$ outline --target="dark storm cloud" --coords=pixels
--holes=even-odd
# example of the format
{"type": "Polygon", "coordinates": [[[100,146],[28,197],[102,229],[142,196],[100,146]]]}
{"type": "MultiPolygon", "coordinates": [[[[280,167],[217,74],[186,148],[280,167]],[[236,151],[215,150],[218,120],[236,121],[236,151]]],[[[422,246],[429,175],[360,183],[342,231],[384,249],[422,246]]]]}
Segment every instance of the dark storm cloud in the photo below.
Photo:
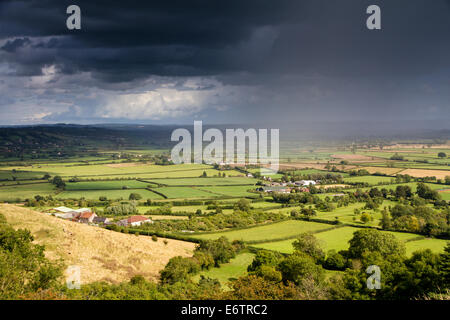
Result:
{"type": "Polygon", "coordinates": [[[11,40],[1,47],[0,49],[10,53],[15,52],[17,49],[22,47],[31,43],[31,41],[27,38],[19,38],[17,39],[11,40]]]}
{"type": "Polygon", "coordinates": [[[140,114],[152,109],[147,115],[183,117],[201,117],[213,121],[229,121],[253,119],[271,120],[279,118],[295,121],[330,118],[334,120],[383,117],[421,119],[449,119],[450,53],[450,0],[311,0],[149,1],[2,0],[0,4],[0,75],[5,74],[3,91],[12,95],[0,104],[17,106],[25,100],[30,111],[35,102],[42,107],[38,115],[48,120],[89,119],[95,113],[98,118],[139,119],[140,114]],[[69,31],[66,27],[66,8],[72,4],[80,5],[82,13],[82,30],[69,31]],[[382,30],[371,31],[366,28],[366,8],[373,4],[380,5],[382,12],[382,30]],[[121,103],[130,105],[136,101],[141,102],[129,112],[120,112],[121,103]],[[182,113],[193,108],[192,113],[182,113]],[[56,108],[65,109],[56,113],[56,108]]]}
{"type": "MultiPolygon", "coordinates": [[[[98,72],[100,77],[114,81],[130,79],[150,74],[169,75],[197,75],[212,74],[228,70],[241,70],[243,66],[222,52],[232,52],[235,47],[248,40],[256,29],[266,26],[275,26],[297,19],[302,6],[301,2],[284,0],[278,1],[259,0],[239,1],[75,1],[82,9],[82,31],[69,32],[65,27],[66,7],[74,1],[48,0],[31,1],[5,1],[0,4],[0,19],[3,26],[0,30],[0,38],[34,36],[44,37],[59,36],[58,41],[64,41],[66,45],[44,51],[47,45],[44,39],[37,51],[39,59],[35,62],[41,64],[57,64],[60,68],[69,72],[73,70],[98,72]]],[[[25,51],[23,56],[16,52],[14,57],[7,57],[11,62],[29,64],[29,54],[25,51]]]]}
{"type": "Polygon", "coordinates": [[[412,74],[447,64],[449,55],[450,11],[447,0],[387,1],[383,0],[373,1],[362,0],[342,1],[307,0],[299,1],[282,0],[212,1],[74,1],[48,0],[6,1],[0,3],[1,38],[23,37],[3,45],[3,50],[12,53],[3,58],[20,66],[19,71],[25,74],[33,73],[44,65],[55,64],[64,72],[90,71],[105,81],[127,81],[152,74],[177,76],[182,75],[218,75],[231,72],[325,74],[361,75],[370,72],[412,74]],[[382,7],[383,31],[368,31],[365,26],[365,9],[374,2],[382,7]],[[66,7],[75,2],[82,9],[82,31],[68,31],[65,26],[66,7]],[[17,48],[26,37],[54,37],[43,40],[32,47],[36,57],[31,59],[28,50],[11,52],[12,47],[17,48]]]}

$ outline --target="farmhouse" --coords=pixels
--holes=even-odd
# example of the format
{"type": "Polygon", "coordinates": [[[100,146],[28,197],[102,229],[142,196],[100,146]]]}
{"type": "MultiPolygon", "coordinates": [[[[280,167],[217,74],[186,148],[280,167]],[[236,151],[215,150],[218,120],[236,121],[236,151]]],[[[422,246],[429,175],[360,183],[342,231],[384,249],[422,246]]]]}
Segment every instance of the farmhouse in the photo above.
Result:
{"type": "Polygon", "coordinates": [[[80,214],[77,218],[79,223],[92,223],[94,219],[97,215],[95,213],[88,211],[90,212],[84,212],[80,214]]]}
{"type": "Polygon", "coordinates": [[[139,226],[146,223],[153,223],[153,221],[149,218],[142,216],[132,216],[128,218],[121,220],[117,223],[117,225],[122,226],[139,226]]]}

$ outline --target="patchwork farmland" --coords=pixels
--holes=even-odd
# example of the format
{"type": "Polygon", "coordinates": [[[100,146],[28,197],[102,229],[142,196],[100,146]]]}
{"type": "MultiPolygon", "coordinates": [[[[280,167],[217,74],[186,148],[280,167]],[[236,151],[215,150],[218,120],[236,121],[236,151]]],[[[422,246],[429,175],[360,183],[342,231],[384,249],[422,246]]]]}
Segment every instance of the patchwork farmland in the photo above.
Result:
{"type": "MultiPolygon", "coordinates": [[[[241,167],[200,164],[160,165],[151,160],[158,152],[133,151],[133,155],[147,154],[149,160],[138,159],[122,161],[109,159],[111,152],[97,157],[80,157],[71,161],[36,161],[32,163],[6,162],[0,167],[0,201],[10,203],[9,208],[24,206],[36,211],[50,214],[55,207],[90,208],[97,216],[110,220],[109,225],[100,225],[114,231],[139,234],[140,238],[149,236],[176,239],[190,248],[200,241],[225,239],[239,243],[245,248],[228,262],[201,272],[193,277],[194,282],[199,282],[202,276],[216,278],[225,290],[230,290],[232,281],[247,273],[247,268],[260,250],[287,255],[294,253],[293,243],[305,234],[311,234],[325,254],[348,251],[350,241],[358,230],[378,230],[384,235],[391,235],[405,246],[406,256],[410,257],[418,250],[428,249],[437,254],[442,253],[448,241],[448,227],[442,219],[450,199],[450,168],[448,159],[439,158],[433,149],[422,150],[399,147],[385,152],[366,148],[355,153],[332,148],[310,152],[287,153],[281,158],[290,160],[280,164],[281,171],[267,178],[265,169],[255,166],[241,167]],[[138,215],[144,219],[150,219],[152,224],[124,227],[119,224],[131,215],[138,215]],[[398,219],[404,210],[407,215],[417,217],[411,220],[398,219]],[[424,227],[432,222],[435,229],[424,227]]],[[[149,278],[155,279],[155,268],[147,271],[149,278]]],[[[341,271],[327,270],[329,276],[341,271]]],[[[450,154],[450,149],[441,149],[450,154]]],[[[14,220],[17,227],[20,220],[14,220]]]]}

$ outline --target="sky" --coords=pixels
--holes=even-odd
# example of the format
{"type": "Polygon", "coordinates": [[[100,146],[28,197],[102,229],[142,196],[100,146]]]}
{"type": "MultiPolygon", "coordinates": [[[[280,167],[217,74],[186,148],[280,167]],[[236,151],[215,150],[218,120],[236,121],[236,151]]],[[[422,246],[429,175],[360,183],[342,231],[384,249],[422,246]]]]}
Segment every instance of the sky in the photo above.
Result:
{"type": "Polygon", "coordinates": [[[231,123],[263,123],[273,127],[287,124],[295,126],[330,125],[373,127],[381,128],[415,126],[422,128],[450,128],[450,0],[344,0],[340,1],[308,0],[257,0],[199,1],[193,0],[129,1],[1,0],[0,8],[0,125],[54,123],[137,123],[160,124],[192,123],[196,119],[208,124],[231,123]],[[71,3],[81,7],[81,30],[68,30],[66,9],[71,3]],[[374,4],[381,8],[381,30],[370,30],[366,28],[367,7],[374,4]]]}

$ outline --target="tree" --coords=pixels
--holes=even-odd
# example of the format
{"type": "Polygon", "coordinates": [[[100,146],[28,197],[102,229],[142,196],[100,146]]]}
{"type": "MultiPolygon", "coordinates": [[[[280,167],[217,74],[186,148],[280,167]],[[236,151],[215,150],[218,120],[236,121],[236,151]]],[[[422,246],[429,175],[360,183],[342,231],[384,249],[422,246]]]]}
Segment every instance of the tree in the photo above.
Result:
{"type": "Polygon", "coordinates": [[[306,208],[302,208],[300,211],[301,214],[308,218],[314,216],[316,216],[316,211],[310,207],[306,208]]]}
{"type": "Polygon", "coordinates": [[[164,269],[160,271],[160,279],[161,283],[168,284],[173,284],[177,282],[182,282],[187,280],[190,275],[194,274],[200,270],[199,265],[191,258],[186,258],[179,256],[170,259],[164,269]]]}
{"type": "Polygon", "coordinates": [[[440,268],[442,282],[444,289],[450,289],[450,242],[447,242],[447,244],[444,250],[444,253],[441,254],[440,265],[439,270],[440,268]]]}
{"type": "Polygon", "coordinates": [[[360,218],[361,222],[365,224],[370,221],[372,220],[372,216],[368,213],[365,212],[361,214],[360,218]]]}
{"type": "Polygon", "coordinates": [[[303,233],[293,242],[294,252],[300,252],[304,253],[308,255],[317,261],[322,260],[325,256],[325,255],[318,241],[312,233],[303,233]]]}
{"type": "Polygon", "coordinates": [[[65,187],[65,183],[60,176],[55,176],[52,180],[52,184],[53,184],[58,188],[63,189],[65,187]]]}
{"type": "Polygon", "coordinates": [[[237,280],[232,282],[232,290],[225,293],[223,297],[224,299],[243,300],[299,300],[304,298],[300,291],[291,283],[286,285],[280,282],[276,282],[254,275],[247,275],[249,276],[242,277],[237,280]]]}
{"type": "Polygon", "coordinates": [[[433,190],[428,186],[421,182],[422,183],[418,183],[416,192],[418,196],[424,199],[433,200],[440,200],[441,197],[437,191],[438,190],[433,190]]]}
{"type": "Polygon", "coordinates": [[[251,264],[248,266],[247,271],[250,272],[256,271],[262,267],[263,266],[276,266],[279,262],[281,258],[281,255],[275,252],[271,251],[263,250],[258,250],[251,264]]]}
{"type": "Polygon", "coordinates": [[[369,194],[371,198],[382,197],[383,195],[379,189],[377,188],[372,188],[369,192],[369,194]]]}
{"type": "Polygon", "coordinates": [[[216,240],[205,240],[200,242],[199,247],[195,250],[202,251],[208,253],[213,257],[216,268],[222,263],[227,263],[231,259],[235,257],[235,250],[233,246],[226,237],[223,236],[216,240]]]}
{"type": "Polygon", "coordinates": [[[324,278],[324,271],[322,267],[318,265],[316,265],[314,259],[306,254],[304,253],[298,252],[291,255],[282,260],[278,266],[278,270],[282,273],[282,278],[285,283],[292,282],[297,285],[301,284],[302,280],[310,276],[316,283],[321,283],[324,278]]]}
{"type": "Polygon", "coordinates": [[[395,190],[395,195],[398,199],[402,198],[406,199],[411,197],[412,195],[412,191],[410,187],[406,185],[404,186],[400,186],[402,185],[398,186],[397,186],[395,190]]]}
{"type": "Polygon", "coordinates": [[[376,252],[380,253],[382,257],[387,257],[391,255],[399,255],[403,256],[406,251],[405,247],[403,243],[396,239],[394,235],[387,233],[383,233],[377,230],[373,229],[365,229],[363,230],[359,230],[354,233],[352,238],[349,242],[350,245],[349,250],[349,256],[353,258],[361,258],[364,252],[368,252],[372,253],[376,252]]]}
{"type": "Polygon", "coordinates": [[[438,155],[439,158],[446,158],[447,157],[446,153],[442,152],[439,152],[438,155]]]}
{"type": "Polygon", "coordinates": [[[16,299],[40,290],[46,290],[56,286],[62,274],[61,266],[46,259],[44,252],[44,247],[32,243],[34,239],[29,230],[15,230],[7,225],[0,223],[0,299],[16,299]]]}
{"type": "Polygon", "coordinates": [[[407,259],[405,263],[408,269],[408,274],[405,278],[406,283],[402,286],[409,289],[409,294],[408,295],[412,297],[435,291],[443,284],[444,284],[440,276],[439,268],[440,260],[440,256],[434,253],[429,249],[414,252],[411,258],[407,259]]]}
{"type": "Polygon", "coordinates": [[[234,210],[237,211],[237,210],[247,212],[251,209],[249,201],[245,199],[241,199],[235,203],[234,206],[234,210]]]}
{"type": "Polygon", "coordinates": [[[403,161],[404,159],[404,157],[403,156],[398,154],[399,153],[395,153],[394,155],[390,157],[390,160],[396,160],[403,161]]]}
{"type": "Polygon", "coordinates": [[[445,183],[446,185],[450,185],[450,176],[446,176],[445,179],[445,183]]]}
{"type": "Polygon", "coordinates": [[[387,210],[384,210],[381,212],[382,216],[380,223],[381,228],[385,230],[390,230],[392,227],[392,220],[387,210]]]}
{"type": "Polygon", "coordinates": [[[122,204],[114,206],[107,207],[103,212],[107,215],[114,215],[118,216],[123,215],[128,215],[140,213],[139,212],[134,202],[129,204],[122,204]]]}
{"type": "Polygon", "coordinates": [[[346,266],[347,262],[344,256],[334,250],[330,250],[327,254],[327,257],[323,265],[325,268],[335,270],[344,270],[346,266]]]}
{"type": "Polygon", "coordinates": [[[142,199],[142,196],[140,194],[136,193],[130,193],[129,198],[129,200],[138,200],[142,199]]]}

